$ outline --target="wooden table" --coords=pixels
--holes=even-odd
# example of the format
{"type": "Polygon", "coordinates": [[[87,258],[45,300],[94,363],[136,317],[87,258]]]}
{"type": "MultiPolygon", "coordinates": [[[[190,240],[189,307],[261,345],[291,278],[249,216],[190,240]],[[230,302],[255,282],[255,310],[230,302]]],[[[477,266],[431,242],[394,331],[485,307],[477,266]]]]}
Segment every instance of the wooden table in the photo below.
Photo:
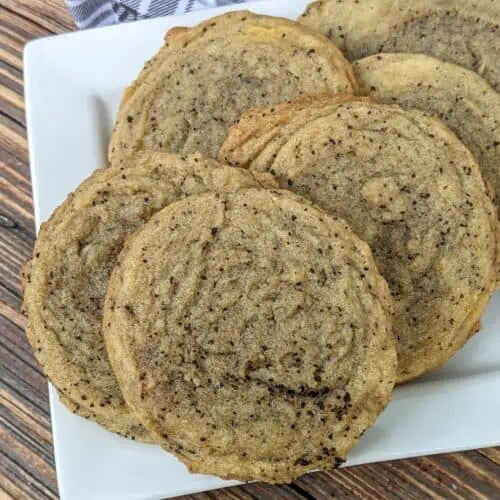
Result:
{"type": "MultiPolygon", "coordinates": [[[[25,321],[19,312],[22,299],[19,277],[20,266],[29,258],[35,238],[23,96],[22,50],[26,42],[37,37],[74,30],[74,25],[61,0],[0,0],[0,372],[0,499],[53,499],[58,497],[53,451],[46,380],[36,362],[24,334],[25,321]]],[[[302,478],[291,485],[281,487],[255,484],[184,498],[201,499],[263,499],[268,498],[291,499],[357,498],[361,499],[390,498],[479,498],[491,500],[500,498],[500,448],[356,467],[328,473],[315,473],[302,478]]]]}

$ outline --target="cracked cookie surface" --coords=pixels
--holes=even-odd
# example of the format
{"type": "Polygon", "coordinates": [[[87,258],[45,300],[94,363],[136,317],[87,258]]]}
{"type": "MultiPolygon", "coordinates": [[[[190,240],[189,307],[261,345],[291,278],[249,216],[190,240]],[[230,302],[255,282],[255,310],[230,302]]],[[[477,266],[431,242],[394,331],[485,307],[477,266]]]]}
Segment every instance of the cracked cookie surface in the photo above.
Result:
{"type": "Polygon", "coordinates": [[[198,155],[181,158],[173,155],[155,153],[143,155],[128,162],[128,168],[102,169],[95,172],[79,186],[41,227],[29,267],[23,309],[28,318],[27,336],[45,373],[62,395],[62,399],[72,411],[101,424],[113,431],[133,439],[150,440],[149,436],[135,416],[125,404],[115,377],[110,367],[102,333],[102,309],[109,276],[126,238],[158,211],[167,205],[187,196],[213,190],[224,190],[275,185],[268,175],[264,178],[205,159],[198,155]]]}
{"type": "Polygon", "coordinates": [[[147,150],[164,151],[184,154],[198,152],[215,158],[229,128],[244,111],[256,106],[267,106],[286,101],[303,94],[328,91],[352,93],[356,87],[350,64],[336,47],[320,34],[285,19],[262,16],[243,11],[230,13],[214,18],[192,28],[174,29],[156,56],[147,63],[135,82],[127,88],[123,96],[109,147],[109,160],[112,165],[118,165],[132,153],[147,150]]]}
{"type": "Polygon", "coordinates": [[[226,478],[288,483],[301,474],[318,468],[327,470],[342,464],[349,450],[388,403],[397,373],[395,343],[391,331],[392,302],[386,282],[379,274],[367,245],[355,236],[343,220],[330,217],[305,200],[285,191],[248,190],[225,194],[208,194],[183,200],[164,209],[127,241],[110,281],[105,305],[104,332],[111,360],[126,399],[158,442],[188,465],[192,472],[210,473],[226,478]]]}
{"type": "Polygon", "coordinates": [[[271,172],[282,186],[310,199],[329,213],[344,217],[356,233],[369,244],[380,272],[388,281],[395,303],[394,332],[398,340],[399,382],[413,378],[444,363],[466,342],[483,312],[495,287],[496,275],[496,211],[488,195],[477,164],[471,153],[442,122],[419,111],[407,111],[399,107],[373,103],[367,98],[327,95],[303,98],[275,108],[248,112],[230,132],[220,154],[224,161],[259,172],[271,172]]]}

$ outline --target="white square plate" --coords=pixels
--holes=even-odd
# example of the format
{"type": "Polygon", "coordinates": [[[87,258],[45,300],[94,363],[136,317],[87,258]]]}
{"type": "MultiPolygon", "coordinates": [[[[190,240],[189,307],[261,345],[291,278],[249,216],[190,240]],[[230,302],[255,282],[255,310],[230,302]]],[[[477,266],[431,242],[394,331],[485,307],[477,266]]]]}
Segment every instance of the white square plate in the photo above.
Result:
{"type": "MultiPolygon", "coordinates": [[[[161,46],[165,31],[174,25],[193,25],[211,16],[242,7],[242,5],[193,13],[179,17],[169,17],[48,38],[29,43],[25,52],[26,107],[36,221],[38,227],[77,185],[97,167],[105,165],[107,142],[122,91],[135,77],[147,59],[161,46]]],[[[398,388],[389,407],[350,455],[347,465],[359,464],[436,453],[500,445],[500,313],[500,294],[496,293],[483,320],[483,330],[444,368],[414,383],[398,388]]],[[[71,414],[58,401],[56,391],[51,387],[51,409],[60,496],[65,500],[113,500],[152,499],[175,496],[238,484],[210,476],[190,474],[182,464],[156,446],[135,443],[118,437],[91,423],[71,414]]],[[[259,13],[295,18],[304,10],[307,0],[249,3],[248,8],[259,13]]]]}

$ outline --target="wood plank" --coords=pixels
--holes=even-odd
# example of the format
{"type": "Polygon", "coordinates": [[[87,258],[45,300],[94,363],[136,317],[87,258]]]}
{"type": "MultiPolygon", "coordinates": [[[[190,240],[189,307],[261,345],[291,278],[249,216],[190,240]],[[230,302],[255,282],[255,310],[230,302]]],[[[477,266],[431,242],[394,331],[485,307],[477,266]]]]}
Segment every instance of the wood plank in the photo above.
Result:
{"type": "Polygon", "coordinates": [[[23,0],[3,0],[6,9],[15,15],[19,19],[18,23],[22,26],[31,27],[30,33],[34,31],[37,37],[52,34],[56,34],[76,29],[74,23],[63,2],[56,0],[29,0],[28,2],[23,0]],[[46,30],[44,34],[38,34],[40,29],[46,30]]]}
{"type": "Polygon", "coordinates": [[[2,85],[2,89],[10,89],[16,92],[18,95],[22,95],[22,88],[23,83],[21,78],[19,76],[19,72],[10,67],[2,61],[0,64],[0,84],[2,85]]]}
{"type": "Polygon", "coordinates": [[[478,453],[485,458],[486,458],[494,464],[498,466],[500,466],[500,448],[488,448],[490,449],[486,449],[478,450],[478,453]]]}
{"type": "MultiPolygon", "coordinates": [[[[3,178],[7,179],[12,176],[22,179],[22,182],[16,183],[18,187],[31,195],[31,178],[29,166],[27,159],[27,155],[20,154],[13,150],[9,150],[0,146],[0,170],[3,178]]],[[[30,201],[32,207],[32,200],[31,202],[30,201]]]]}

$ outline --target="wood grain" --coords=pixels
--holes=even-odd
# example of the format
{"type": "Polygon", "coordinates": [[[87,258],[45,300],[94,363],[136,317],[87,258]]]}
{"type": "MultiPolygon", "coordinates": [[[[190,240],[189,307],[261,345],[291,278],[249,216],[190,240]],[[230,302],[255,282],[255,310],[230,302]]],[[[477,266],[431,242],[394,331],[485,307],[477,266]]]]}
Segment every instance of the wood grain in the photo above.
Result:
{"type": "MultiPolygon", "coordinates": [[[[0,5],[0,493],[0,499],[57,499],[58,495],[55,472],[46,381],[32,354],[24,335],[25,320],[19,312],[22,299],[19,277],[20,267],[30,255],[35,239],[23,97],[22,49],[33,38],[73,30],[74,25],[61,0],[1,0],[0,5]]],[[[356,467],[328,473],[316,473],[303,477],[293,484],[279,487],[260,484],[252,484],[220,491],[183,497],[190,500],[317,499],[335,498],[370,499],[422,499],[426,498],[489,499],[500,498],[500,449],[497,448],[356,467]]]]}

